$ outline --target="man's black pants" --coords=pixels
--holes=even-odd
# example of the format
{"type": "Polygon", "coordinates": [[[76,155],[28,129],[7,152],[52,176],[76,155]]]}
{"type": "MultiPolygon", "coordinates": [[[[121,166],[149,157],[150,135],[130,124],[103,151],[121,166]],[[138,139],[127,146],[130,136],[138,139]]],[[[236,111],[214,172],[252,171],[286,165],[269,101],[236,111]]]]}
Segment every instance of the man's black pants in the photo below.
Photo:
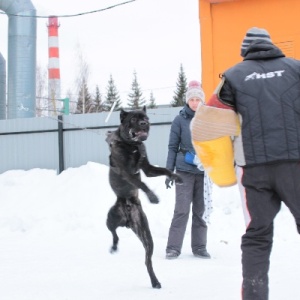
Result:
{"type": "Polygon", "coordinates": [[[281,202],[284,202],[295,218],[298,232],[300,234],[300,162],[285,162],[281,163],[243,168],[242,184],[245,188],[245,193],[250,219],[246,232],[242,237],[242,242],[241,246],[242,252],[243,281],[242,290],[242,296],[243,300],[267,300],[269,292],[268,285],[268,274],[270,262],[270,257],[273,241],[273,222],[275,217],[279,211],[281,206],[281,202]]]}

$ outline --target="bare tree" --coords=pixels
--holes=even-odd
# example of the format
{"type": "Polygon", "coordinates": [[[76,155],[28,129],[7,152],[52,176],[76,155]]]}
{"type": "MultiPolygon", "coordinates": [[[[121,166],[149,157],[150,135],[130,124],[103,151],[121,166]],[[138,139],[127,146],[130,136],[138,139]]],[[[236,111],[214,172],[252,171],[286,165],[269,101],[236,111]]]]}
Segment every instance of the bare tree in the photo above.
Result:
{"type": "Polygon", "coordinates": [[[77,73],[78,75],[76,79],[77,94],[81,96],[82,97],[81,101],[83,102],[79,105],[83,108],[82,109],[81,113],[87,113],[87,109],[86,108],[90,106],[90,104],[86,102],[86,97],[83,91],[85,90],[85,89],[88,85],[88,81],[90,73],[89,66],[79,44],[77,46],[77,50],[78,54],[77,56],[79,60],[78,63],[78,71],[77,73]]]}
{"type": "Polygon", "coordinates": [[[93,104],[93,100],[89,92],[86,82],[83,79],[82,85],[81,85],[78,97],[76,112],[74,112],[78,114],[91,113],[94,106],[93,104]]]}
{"type": "Polygon", "coordinates": [[[42,65],[38,64],[37,63],[36,70],[36,117],[40,117],[46,114],[46,111],[48,111],[47,104],[48,106],[47,91],[47,79],[48,75],[47,73],[47,69],[40,66],[42,65]]]}
{"type": "Polygon", "coordinates": [[[73,94],[71,89],[68,89],[66,95],[67,98],[69,98],[69,110],[71,114],[74,114],[76,112],[77,104],[77,100],[75,99],[77,96],[77,94],[75,98],[74,94],[73,94]]]}

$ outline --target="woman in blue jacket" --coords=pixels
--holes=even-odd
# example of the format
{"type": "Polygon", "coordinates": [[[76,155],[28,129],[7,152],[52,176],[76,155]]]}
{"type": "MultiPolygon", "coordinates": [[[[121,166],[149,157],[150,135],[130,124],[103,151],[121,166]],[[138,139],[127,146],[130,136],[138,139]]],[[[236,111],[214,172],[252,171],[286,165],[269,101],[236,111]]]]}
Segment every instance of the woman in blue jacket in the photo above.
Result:
{"type": "MultiPolygon", "coordinates": [[[[184,107],[175,118],[172,123],[169,139],[167,163],[166,167],[173,172],[176,168],[176,173],[180,175],[183,180],[183,185],[176,185],[176,200],[174,213],[170,228],[166,250],[166,259],[175,259],[180,255],[190,211],[191,202],[192,204],[192,217],[191,244],[192,252],[196,257],[209,259],[210,256],[206,249],[207,239],[207,227],[206,222],[203,217],[205,211],[204,196],[204,172],[199,163],[187,160],[188,156],[194,156],[195,152],[192,143],[190,129],[190,123],[199,104],[204,102],[204,93],[199,82],[192,80],[189,84],[186,95],[186,103],[184,107]]],[[[166,180],[166,187],[170,188],[173,183],[168,177],[166,180]]]]}

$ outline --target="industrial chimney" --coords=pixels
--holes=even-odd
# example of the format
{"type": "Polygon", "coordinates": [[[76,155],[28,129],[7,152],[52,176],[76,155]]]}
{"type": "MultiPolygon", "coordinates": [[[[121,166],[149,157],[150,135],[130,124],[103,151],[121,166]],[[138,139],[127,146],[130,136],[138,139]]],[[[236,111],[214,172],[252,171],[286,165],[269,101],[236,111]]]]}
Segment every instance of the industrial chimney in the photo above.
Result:
{"type": "Polygon", "coordinates": [[[61,94],[60,72],[59,61],[59,52],[58,29],[59,26],[57,16],[50,16],[48,19],[49,23],[48,24],[48,51],[49,55],[48,76],[48,103],[49,115],[53,116],[57,115],[61,108],[61,102],[56,100],[60,100],[61,94]]]}

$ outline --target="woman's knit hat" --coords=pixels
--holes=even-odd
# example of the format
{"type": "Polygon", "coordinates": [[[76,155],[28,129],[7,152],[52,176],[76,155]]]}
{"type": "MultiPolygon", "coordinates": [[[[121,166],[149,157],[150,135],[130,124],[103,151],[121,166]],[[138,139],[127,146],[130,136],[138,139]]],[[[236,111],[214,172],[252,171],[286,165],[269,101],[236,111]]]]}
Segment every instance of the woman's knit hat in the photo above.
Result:
{"type": "Polygon", "coordinates": [[[241,47],[241,56],[244,57],[245,57],[245,53],[247,49],[254,40],[264,40],[269,42],[272,43],[270,36],[267,30],[266,30],[262,28],[252,27],[247,31],[246,35],[243,40],[241,47]]]}
{"type": "Polygon", "coordinates": [[[186,104],[192,98],[198,98],[204,101],[205,99],[205,95],[200,82],[194,80],[194,81],[189,82],[186,94],[186,104]]]}

